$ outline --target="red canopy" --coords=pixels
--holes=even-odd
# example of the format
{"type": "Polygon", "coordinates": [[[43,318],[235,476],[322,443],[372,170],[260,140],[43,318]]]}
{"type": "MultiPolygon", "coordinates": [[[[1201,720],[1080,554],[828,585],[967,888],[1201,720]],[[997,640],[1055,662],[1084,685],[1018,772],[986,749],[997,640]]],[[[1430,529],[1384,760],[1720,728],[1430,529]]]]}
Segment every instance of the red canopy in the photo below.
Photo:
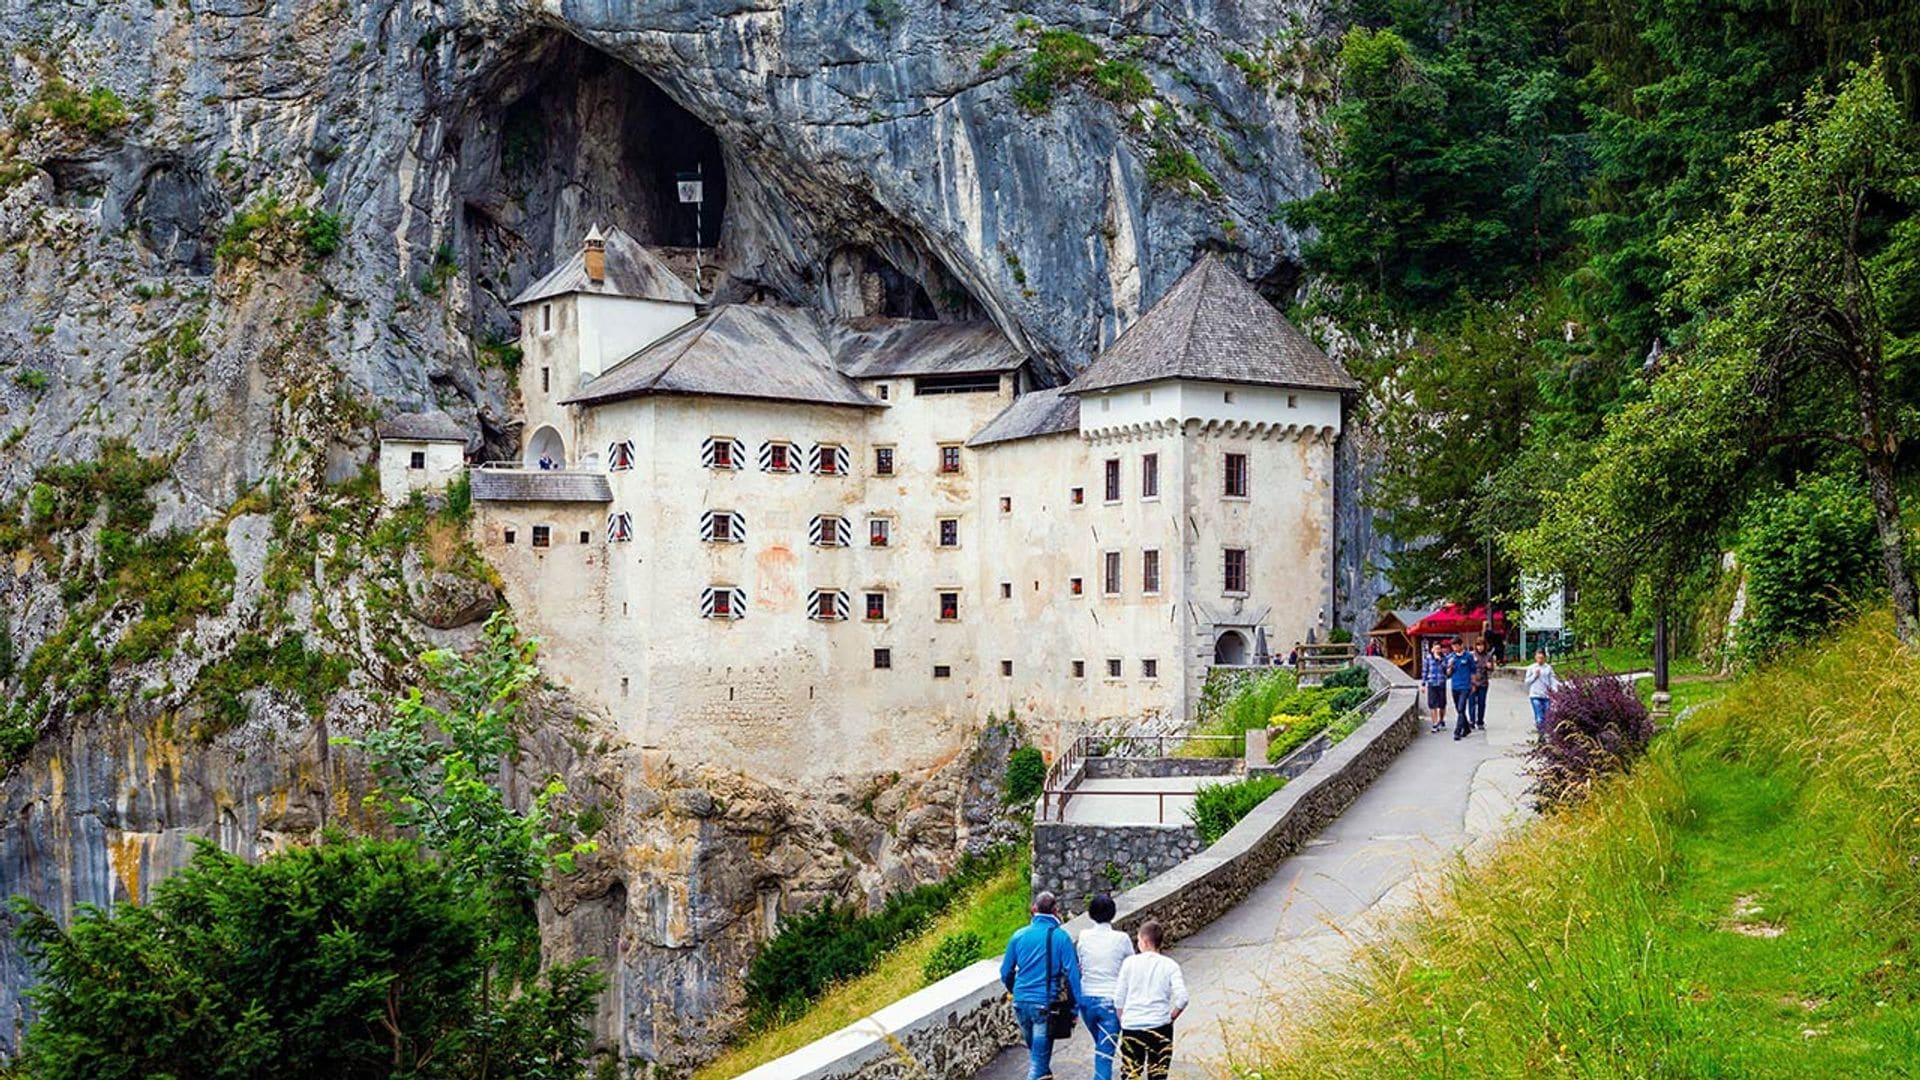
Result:
{"type": "MultiPolygon", "coordinates": [[[[1412,637],[1478,633],[1486,628],[1487,610],[1484,605],[1478,606],[1469,611],[1462,611],[1458,605],[1450,603],[1419,619],[1408,631],[1412,637]]],[[[1506,624],[1504,614],[1496,611],[1494,617],[1494,628],[1498,632],[1505,634],[1506,624]]]]}

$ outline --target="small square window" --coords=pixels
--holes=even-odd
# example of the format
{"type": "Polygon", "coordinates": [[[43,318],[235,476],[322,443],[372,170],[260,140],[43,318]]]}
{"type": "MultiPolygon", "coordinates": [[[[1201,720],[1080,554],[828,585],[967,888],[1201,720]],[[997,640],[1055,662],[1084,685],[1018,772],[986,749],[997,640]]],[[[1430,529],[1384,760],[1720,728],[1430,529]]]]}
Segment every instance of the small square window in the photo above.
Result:
{"type": "Polygon", "coordinates": [[[882,518],[869,519],[869,542],[871,547],[885,547],[890,545],[890,520],[882,518]]]}
{"type": "Polygon", "coordinates": [[[1082,577],[1070,577],[1070,595],[1077,596],[1083,595],[1084,591],[1084,582],[1082,577]]]}
{"type": "Polygon", "coordinates": [[[961,447],[957,444],[943,444],[940,448],[940,472],[946,474],[952,474],[961,472],[961,447]]]}
{"type": "Polygon", "coordinates": [[[1010,599],[1012,594],[1012,586],[1010,582],[1002,582],[1000,586],[1001,599],[1010,599]]]}
{"type": "Polygon", "coordinates": [[[712,444],[712,467],[718,469],[732,469],[737,467],[733,454],[733,445],[730,439],[715,439],[712,444]]]}
{"type": "Polygon", "coordinates": [[[1157,659],[1149,658],[1141,660],[1141,674],[1143,678],[1154,679],[1158,677],[1158,668],[1157,659]]]}
{"type": "Polygon", "coordinates": [[[733,516],[729,513],[715,513],[711,520],[711,537],[714,542],[727,543],[734,543],[733,528],[733,516]]]}
{"type": "Polygon", "coordinates": [[[891,670],[891,654],[889,648],[875,648],[873,652],[873,668],[877,670],[891,670]]]}
{"type": "Polygon", "coordinates": [[[549,547],[551,543],[551,526],[538,525],[533,527],[531,542],[532,546],[542,548],[549,547]]]}
{"type": "Polygon", "coordinates": [[[944,621],[953,621],[958,619],[958,600],[959,594],[955,592],[940,592],[938,596],[939,602],[939,620],[944,621]]]}
{"type": "Polygon", "coordinates": [[[1076,486],[1070,489],[1070,501],[1072,505],[1083,505],[1085,501],[1085,488],[1076,486]]]}
{"type": "Polygon", "coordinates": [[[579,533],[579,542],[584,545],[591,543],[592,532],[588,530],[581,530],[579,533]]]}
{"type": "Polygon", "coordinates": [[[732,589],[720,588],[712,590],[712,601],[711,606],[714,618],[729,618],[733,616],[732,589]]]}
{"type": "Polygon", "coordinates": [[[865,596],[865,618],[869,621],[882,621],[886,619],[885,606],[886,593],[882,592],[867,592],[865,596]]]}
{"type": "Polygon", "coordinates": [[[1223,402],[1227,404],[1231,404],[1235,403],[1236,395],[1234,391],[1228,390],[1223,392],[1223,402]]]}
{"type": "Polygon", "coordinates": [[[875,474],[885,476],[894,474],[894,449],[890,447],[877,447],[875,451],[875,474]]]}
{"type": "Polygon", "coordinates": [[[541,389],[543,393],[547,393],[551,391],[550,367],[542,367],[541,372],[541,389]]]}
{"type": "Polygon", "coordinates": [[[880,400],[888,400],[890,397],[890,384],[886,383],[881,383],[877,385],[877,395],[880,400]]]}
{"type": "Polygon", "coordinates": [[[933,666],[933,678],[940,679],[945,679],[951,677],[951,669],[950,665],[938,664],[933,666]]]}
{"type": "Polygon", "coordinates": [[[768,468],[772,471],[783,472],[792,470],[791,457],[791,449],[787,444],[776,443],[769,446],[768,468]]]}
{"type": "Polygon", "coordinates": [[[1122,677],[1122,665],[1123,663],[1121,658],[1108,658],[1106,662],[1106,667],[1107,677],[1111,679],[1118,679],[1122,677]]]}
{"type": "Polygon", "coordinates": [[[1293,394],[1289,394],[1287,397],[1287,408],[1297,408],[1298,400],[1297,395],[1293,394]]]}
{"type": "Polygon", "coordinates": [[[938,541],[940,547],[957,547],[959,542],[958,537],[959,521],[955,518],[941,518],[938,523],[938,541]]]}
{"type": "Polygon", "coordinates": [[[1000,510],[1001,514],[1010,514],[1012,510],[1012,500],[1010,496],[1001,496],[999,500],[1000,510]]]}
{"type": "Polygon", "coordinates": [[[512,545],[516,543],[517,537],[516,529],[510,528],[503,529],[503,543],[507,545],[512,545]]]}
{"type": "Polygon", "coordinates": [[[1086,673],[1086,665],[1084,660],[1076,659],[1071,662],[1071,670],[1073,678],[1084,678],[1086,673]]]}
{"type": "Polygon", "coordinates": [[[1013,674],[1013,661],[1010,659],[1004,659],[1000,661],[1001,676],[1010,678],[1013,674]]]}
{"type": "Polygon", "coordinates": [[[426,468],[426,455],[424,451],[411,451],[409,457],[409,469],[418,470],[426,468]]]}

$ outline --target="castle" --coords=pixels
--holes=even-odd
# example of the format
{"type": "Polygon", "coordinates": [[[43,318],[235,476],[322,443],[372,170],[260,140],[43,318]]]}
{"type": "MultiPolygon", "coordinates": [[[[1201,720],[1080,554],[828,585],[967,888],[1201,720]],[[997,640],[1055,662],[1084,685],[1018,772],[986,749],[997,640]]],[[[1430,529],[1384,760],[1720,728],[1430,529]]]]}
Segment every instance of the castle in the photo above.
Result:
{"type": "MultiPolygon", "coordinates": [[[[1332,607],[1335,452],[1351,378],[1216,256],[1203,257],[1067,386],[1038,386],[1040,369],[990,323],[871,318],[831,321],[799,308],[750,302],[711,306],[656,256],[621,231],[592,232],[573,256],[519,295],[523,459],[471,470],[475,534],[525,632],[542,639],[545,670],[616,717],[639,745],[798,783],[951,755],[959,732],[990,714],[1013,711],[1043,735],[1190,718],[1210,665],[1252,663],[1262,643],[1279,650],[1326,628],[1332,607]]],[[[408,443],[403,425],[385,440],[382,460],[424,462],[432,442],[408,443]]]]}

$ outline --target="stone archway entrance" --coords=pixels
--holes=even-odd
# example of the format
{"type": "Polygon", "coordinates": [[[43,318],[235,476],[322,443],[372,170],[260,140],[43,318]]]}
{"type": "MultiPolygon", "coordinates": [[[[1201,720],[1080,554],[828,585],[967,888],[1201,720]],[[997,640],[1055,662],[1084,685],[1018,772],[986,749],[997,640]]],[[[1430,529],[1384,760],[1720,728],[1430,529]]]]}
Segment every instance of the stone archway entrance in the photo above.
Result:
{"type": "Polygon", "coordinates": [[[1245,634],[1238,630],[1225,630],[1216,638],[1214,660],[1215,665],[1240,666],[1248,664],[1249,645],[1245,634]]]}

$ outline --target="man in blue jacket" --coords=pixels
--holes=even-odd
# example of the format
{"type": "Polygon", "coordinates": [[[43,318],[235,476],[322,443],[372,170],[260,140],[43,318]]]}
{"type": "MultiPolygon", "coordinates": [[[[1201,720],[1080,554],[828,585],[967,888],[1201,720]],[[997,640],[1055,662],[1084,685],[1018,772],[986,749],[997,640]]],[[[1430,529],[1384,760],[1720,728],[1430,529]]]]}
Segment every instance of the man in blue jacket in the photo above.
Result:
{"type": "Polygon", "coordinates": [[[1457,714],[1454,736],[1455,741],[1463,739],[1472,730],[1473,718],[1473,683],[1477,665],[1473,655],[1465,651],[1463,638],[1455,637],[1451,642],[1452,651],[1447,660],[1447,672],[1457,714]]]}
{"type": "Polygon", "coordinates": [[[1083,999],[1078,960],[1072,937],[1061,928],[1055,895],[1042,890],[1033,900],[1031,923],[1010,936],[1001,967],[1001,980],[1010,992],[1017,1022],[1030,1056],[1028,1080],[1045,1080],[1051,1076],[1052,1037],[1048,1019],[1048,1007],[1058,994],[1056,989],[1064,980],[1075,1003],[1083,999]]]}

